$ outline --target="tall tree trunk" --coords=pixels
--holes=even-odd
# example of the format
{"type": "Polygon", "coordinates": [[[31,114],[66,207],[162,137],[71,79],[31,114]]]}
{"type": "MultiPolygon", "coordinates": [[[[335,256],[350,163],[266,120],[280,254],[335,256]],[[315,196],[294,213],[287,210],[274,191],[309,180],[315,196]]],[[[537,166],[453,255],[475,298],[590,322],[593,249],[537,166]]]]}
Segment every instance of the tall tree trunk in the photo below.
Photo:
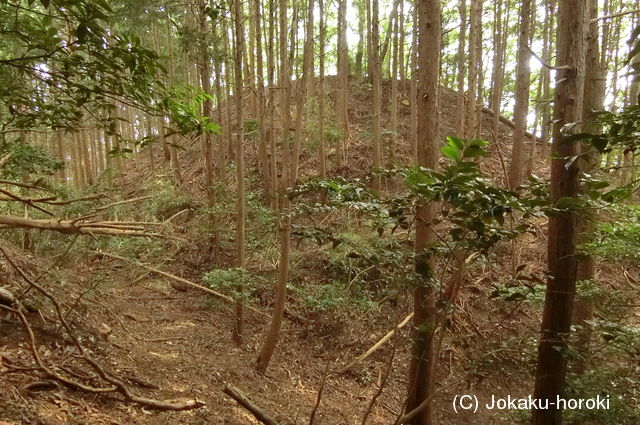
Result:
{"type": "Polygon", "coordinates": [[[475,133],[477,124],[476,120],[477,116],[478,101],[476,97],[477,93],[477,86],[479,81],[478,74],[478,64],[479,60],[477,46],[481,31],[481,4],[482,0],[471,0],[470,22],[469,35],[469,56],[467,96],[466,127],[465,137],[473,138],[475,133]]]}
{"type": "Polygon", "coordinates": [[[418,158],[418,80],[417,76],[418,68],[418,15],[417,6],[414,4],[412,13],[413,19],[412,40],[411,55],[411,67],[410,90],[410,111],[411,115],[410,126],[410,137],[412,158],[417,164],[418,158]]]}
{"type": "Polygon", "coordinates": [[[298,180],[300,148],[304,130],[303,125],[304,111],[310,84],[313,78],[312,72],[313,40],[313,20],[314,0],[308,0],[309,2],[307,9],[306,25],[303,58],[303,66],[302,77],[298,84],[298,91],[296,95],[296,109],[295,128],[292,164],[292,175],[291,177],[293,184],[298,180]]]}
{"type": "Polygon", "coordinates": [[[401,95],[404,95],[406,91],[406,84],[405,80],[406,76],[405,69],[405,44],[406,38],[405,19],[404,10],[405,4],[404,0],[400,0],[399,9],[399,21],[398,60],[399,84],[399,91],[401,95]]]}
{"type": "MultiPolygon", "coordinates": [[[[372,40],[371,52],[372,94],[372,118],[373,158],[373,165],[374,169],[380,169],[382,165],[381,129],[380,123],[381,107],[381,84],[380,67],[379,12],[379,5],[378,0],[371,0],[371,13],[372,17],[371,24],[371,42],[372,40]]],[[[373,189],[379,191],[381,188],[381,182],[380,175],[378,174],[373,177],[373,189]]]]}
{"type": "Polygon", "coordinates": [[[337,49],[338,94],[336,104],[336,111],[339,128],[342,132],[342,138],[338,140],[336,148],[339,166],[343,166],[346,159],[346,144],[349,136],[348,125],[348,94],[349,88],[348,77],[349,71],[347,38],[346,31],[347,23],[346,19],[347,3],[348,0],[338,0],[338,26],[337,49]]]}
{"type": "MultiPolygon", "coordinates": [[[[415,248],[416,256],[416,271],[425,283],[414,290],[414,329],[412,355],[410,360],[408,394],[406,407],[407,413],[423,407],[408,423],[415,425],[432,425],[432,405],[431,401],[434,391],[434,380],[435,364],[438,358],[435,352],[433,335],[436,325],[435,296],[434,289],[427,283],[433,273],[433,259],[427,252],[428,247],[435,238],[429,227],[435,215],[433,205],[418,205],[417,211],[415,248]]],[[[438,133],[438,107],[441,31],[440,0],[425,0],[418,3],[419,44],[418,97],[419,104],[418,137],[418,165],[435,169],[438,163],[437,147],[438,133]]]]}
{"type": "Polygon", "coordinates": [[[281,1],[279,12],[280,34],[280,63],[279,84],[282,94],[280,103],[282,123],[282,137],[283,143],[282,154],[282,176],[280,180],[280,191],[281,191],[279,228],[280,254],[278,265],[278,280],[276,288],[274,310],[270,327],[263,346],[257,360],[257,369],[261,372],[265,372],[270,362],[279,338],[284,313],[289,266],[291,219],[288,213],[290,205],[289,199],[285,194],[290,184],[290,165],[291,161],[289,137],[290,115],[290,93],[291,87],[289,74],[290,70],[287,49],[287,1],[281,1]]]}
{"type": "MultiPolygon", "coordinates": [[[[599,51],[599,27],[597,22],[591,22],[588,31],[585,67],[585,76],[583,106],[584,131],[594,133],[599,132],[601,127],[594,121],[596,111],[603,110],[606,74],[599,51]]],[[[589,321],[593,318],[594,306],[594,300],[590,295],[582,296],[578,294],[575,305],[573,323],[579,325],[576,341],[576,349],[584,355],[591,337],[591,333],[589,321]]],[[[593,256],[583,251],[577,259],[577,282],[585,282],[594,279],[595,264],[593,256]]],[[[599,162],[600,154],[588,145],[582,145],[581,171],[591,174],[599,162]]],[[[593,224],[586,213],[577,217],[578,242],[579,246],[591,240],[593,229],[593,224]]],[[[598,17],[598,0],[588,0],[589,20],[598,17]]],[[[579,373],[584,372],[586,366],[583,361],[577,361],[574,370],[579,373]]]]}
{"type": "MultiPolygon", "coordinates": [[[[532,424],[537,425],[562,424],[562,411],[555,403],[557,397],[563,397],[567,362],[567,341],[571,326],[576,284],[576,214],[571,211],[563,211],[549,217],[548,244],[548,259],[549,279],[547,285],[540,338],[538,346],[538,359],[534,398],[550,404],[547,409],[539,408],[533,410],[532,424]]],[[[575,162],[567,167],[567,159],[577,154],[576,142],[567,140],[563,127],[568,123],[577,123],[581,121],[585,65],[587,6],[585,0],[565,0],[559,3],[557,34],[557,65],[570,67],[556,72],[557,83],[554,107],[554,133],[552,149],[553,156],[551,168],[551,201],[555,202],[562,198],[576,198],[578,193],[578,170],[575,162]]]]}
{"type": "Polygon", "coordinates": [[[473,138],[477,139],[481,137],[482,129],[482,111],[484,104],[483,96],[484,98],[484,60],[482,48],[483,46],[483,25],[482,18],[483,14],[484,0],[480,0],[478,5],[479,9],[476,14],[477,24],[477,29],[478,33],[475,39],[475,55],[477,59],[477,81],[475,101],[476,101],[474,124],[475,124],[472,134],[473,138]]]}
{"type": "Polygon", "coordinates": [[[258,136],[259,158],[265,194],[269,194],[271,185],[271,178],[270,167],[267,152],[267,144],[265,114],[265,95],[262,47],[261,8],[261,0],[253,0],[254,11],[253,11],[254,17],[256,56],[257,100],[258,136]]]}
{"type": "Polygon", "coordinates": [[[465,135],[465,114],[466,110],[465,105],[465,93],[464,89],[466,72],[465,71],[465,47],[467,23],[467,9],[466,0],[460,0],[459,9],[460,23],[460,27],[458,35],[457,60],[457,84],[456,107],[456,133],[461,137],[465,135]]]}
{"type": "MultiPolygon", "coordinates": [[[[171,85],[175,84],[175,57],[173,41],[173,34],[169,9],[167,5],[165,4],[166,17],[167,45],[169,60],[169,82],[171,85]]],[[[182,179],[177,148],[174,144],[169,147],[170,162],[174,175],[174,182],[177,186],[182,184],[182,179]]]]}
{"type": "MultiPolygon", "coordinates": [[[[241,269],[246,267],[245,241],[245,183],[243,105],[243,68],[244,34],[242,26],[243,14],[241,0],[234,0],[235,44],[235,101],[236,123],[236,153],[237,203],[236,212],[237,216],[236,231],[236,266],[241,269]]],[[[241,345],[243,341],[243,334],[245,310],[245,300],[241,297],[236,300],[235,309],[236,314],[233,338],[237,345],[241,345]]]]}
{"type": "Polygon", "coordinates": [[[513,190],[522,184],[525,133],[527,125],[527,118],[529,110],[530,70],[530,64],[531,54],[529,48],[529,36],[531,29],[530,19],[531,11],[536,9],[533,0],[522,0],[520,11],[520,23],[518,43],[518,54],[515,101],[514,116],[514,125],[511,161],[509,169],[509,188],[513,190]]]}
{"type": "Polygon", "coordinates": [[[398,39],[399,35],[399,23],[397,17],[394,21],[392,39],[392,51],[391,58],[392,62],[391,71],[391,91],[390,104],[391,126],[391,138],[389,148],[389,160],[390,166],[393,166],[395,162],[395,153],[398,142],[398,69],[399,51],[398,53],[399,43],[398,39]]]}
{"type": "Polygon", "coordinates": [[[59,160],[63,162],[63,168],[59,172],[58,176],[60,181],[66,183],[68,180],[68,163],[65,151],[64,142],[64,137],[62,130],[58,130],[55,134],[56,134],[56,140],[58,155],[59,160]]]}
{"type": "Polygon", "coordinates": [[[355,64],[355,68],[354,72],[357,77],[361,78],[364,72],[363,61],[364,51],[366,42],[365,35],[366,14],[365,5],[366,0],[360,0],[356,2],[358,14],[358,43],[356,47],[355,64]]]}
{"type": "MultiPolygon", "coordinates": [[[[511,11],[510,2],[506,1],[504,7],[505,10],[504,17],[500,16],[499,22],[494,22],[494,26],[497,26],[496,30],[496,36],[498,37],[496,49],[494,56],[492,76],[491,108],[495,113],[492,118],[492,125],[491,129],[495,138],[499,136],[499,120],[501,112],[504,87],[505,70],[506,64],[507,40],[507,33],[509,29],[510,15],[511,11]]],[[[498,145],[496,149],[500,148],[498,145]]]]}
{"type": "MultiPolygon", "coordinates": [[[[215,170],[213,160],[213,146],[210,133],[205,132],[201,137],[201,147],[205,162],[205,170],[207,201],[208,208],[212,209],[216,203],[214,186],[215,182],[215,170]]],[[[203,39],[198,65],[202,90],[209,95],[211,91],[210,83],[211,75],[209,63],[209,57],[206,44],[203,39]]],[[[202,37],[208,34],[208,27],[206,11],[206,0],[199,0],[198,7],[199,30],[202,37]]],[[[213,261],[215,257],[217,239],[214,231],[209,238],[208,250],[209,260],[213,261]]],[[[212,117],[212,107],[210,97],[207,97],[203,104],[203,115],[211,120],[212,117]]],[[[209,217],[212,228],[215,229],[216,225],[216,220],[214,215],[212,213],[209,217]]]]}
{"type": "Polygon", "coordinates": [[[270,172],[270,185],[268,194],[268,198],[271,206],[274,210],[278,210],[278,198],[277,191],[278,179],[277,154],[275,128],[275,111],[276,107],[275,84],[275,50],[274,46],[276,21],[275,16],[275,0],[269,0],[269,26],[268,43],[267,66],[269,90],[269,109],[268,120],[269,124],[267,130],[268,144],[270,156],[269,166],[270,172]]]}
{"type": "Polygon", "coordinates": [[[327,160],[325,134],[325,80],[325,55],[326,33],[326,28],[324,4],[324,0],[318,0],[319,16],[319,73],[319,79],[320,89],[318,90],[319,104],[318,108],[319,112],[319,124],[320,152],[320,179],[325,180],[327,176],[327,160]]]}
{"type": "MultiPolygon", "coordinates": [[[[541,128],[541,135],[543,142],[541,152],[541,156],[546,158],[548,154],[549,144],[552,122],[551,96],[550,77],[551,77],[550,70],[546,67],[542,67],[540,73],[540,77],[543,85],[542,92],[543,103],[541,106],[542,121],[541,128]]],[[[552,46],[553,16],[554,6],[550,0],[545,0],[545,16],[543,40],[543,46],[542,57],[545,63],[549,63],[551,59],[552,46]]]]}

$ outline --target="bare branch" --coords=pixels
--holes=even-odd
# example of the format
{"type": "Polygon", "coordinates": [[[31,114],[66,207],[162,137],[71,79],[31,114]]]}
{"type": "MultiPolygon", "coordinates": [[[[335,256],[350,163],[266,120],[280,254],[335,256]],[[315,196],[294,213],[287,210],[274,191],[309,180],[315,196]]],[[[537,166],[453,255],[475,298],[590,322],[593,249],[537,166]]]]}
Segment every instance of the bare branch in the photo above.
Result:
{"type": "Polygon", "coordinates": [[[353,368],[356,365],[368,357],[377,350],[392,337],[395,333],[406,325],[413,317],[414,313],[412,311],[397,326],[386,334],[377,342],[370,348],[364,353],[347,365],[341,369],[338,373],[338,375],[341,375],[353,368]]]}
{"type": "Polygon", "coordinates": [[[12,157],[13,156],[12,153],[9,153],[1,159],[0,160],[0,169],[4,167],[4,165],[6,165],[12,157]]]}
{"type": "Polygon", "coordinates": [[[633,9],[635,10],[624,11],[616,13],[609,15],[599,17],[592,19],[591,19],[590,23],[595,23],[602,20],[606,20],[616,18],[622,16],[628,15],[629,14],[640,13],[640,9],[633,9]]]}
{"type": "Polygon", "coordinates": [[[533,51],[529,46],[525,46],[525,47],[542,65],[547,68],[553,70],[568,70],[572,68],[569,65],[555,66],[547,64],[544,60],[533,51]]]}
{"type": "Polygon", "coordinates": [[[14,200],[17,201],[21,202],[30,206],[50,216],[53,216],[54,214],[43,208],[34,204],[31,200],[24,198],[21,197],[3,189],[0,189],[0,193],[1,193],[14,200]]]}

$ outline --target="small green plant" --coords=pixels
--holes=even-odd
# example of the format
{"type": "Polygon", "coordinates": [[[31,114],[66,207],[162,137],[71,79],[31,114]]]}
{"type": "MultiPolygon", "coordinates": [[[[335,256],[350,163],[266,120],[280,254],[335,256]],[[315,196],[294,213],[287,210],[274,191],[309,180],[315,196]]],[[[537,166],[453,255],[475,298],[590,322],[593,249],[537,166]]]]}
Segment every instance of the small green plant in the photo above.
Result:
{"type": "Polygon", "coordinates": [[[243,125],[244,133],[245,138],[251,139],[255,139],[257,137],[259,128],[260,126],[260,121],[256,119],[249,119],[244,121],[243,125]]]}
{"type": "Polygon", "coordinates": [[[152,198],[144,201],[140,211],[145,221],[164,220],[176,213],[191,206],[187,197],[182,194],[168,178],[157,177],[144,183],[144,187],[145,191],[151,194],[152,198]]]}
{"type": "Polygon", "coordinates": [[[329,283],[317,285],[291,285],[291,291],[305,308],[315,313],[324,313],[337,312],[346,308],[364,311],[370,310],[375,307],[374,303],[369,292],[350,287],[343,282],[334,280],[329,283]]]}
{"type": "Polygon", "coordinates": [[[228,269],[216,269],[205,273],[202,279],[205,284],[211,288],[227,294],[237,300],[243,300],[247,301],[257,289],[261,287],[265,282],[264,278],[249,271],[243,268],[232,268],[228,269]]]}
{"type": "Polygon", "coordinates": [[[621,205],[608,207],[608,212],[612,215],[611,219],[598,225],[589,242],[585,243],[582,248],[587,253],[600,258],[617,262],[621,261],[631,264],[636,264],[640,259],[640,206],[634,205],[621,205]]]}

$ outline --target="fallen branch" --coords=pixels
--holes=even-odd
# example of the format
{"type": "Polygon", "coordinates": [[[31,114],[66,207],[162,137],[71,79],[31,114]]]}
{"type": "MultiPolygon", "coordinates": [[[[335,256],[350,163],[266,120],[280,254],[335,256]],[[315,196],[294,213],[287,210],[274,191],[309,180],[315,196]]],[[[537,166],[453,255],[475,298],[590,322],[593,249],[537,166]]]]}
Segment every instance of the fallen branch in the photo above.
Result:
{"type": "MultiPolygon", "coordinates": [[[[216,291],[188,280],[153,267],[144,264],[138,261],[110,253],[99,251],[90,251],[91,253],[135,264],[135,265],[182,283],[189,286],[204,292],[217,298],[229,303],[235,303],[235,299],[216,291]]],[[[253,307],[247,306],[248,309],[264,317],[269,317],[269,315],[253,307]]]]}
{"type": "Polygon", "coordinates": [[[11,154],[13,153],[10,153],[6,155],[1,159],[0,160],[0,169],[4,167],[4,165],[5,165],[9,162],[13,155],[11,154]]]}
{"type": "Polygon", "coordinates": [[[636,9],[632,10],[624,11],[608,15],[599,17],[591,19],[590,23],[595,23],[601,20],[606,20],[615,18],[626,15],[631,14],[639,13],[640,9],[636,9]]]}
{"type": "Polygon", "coordinates": [[[32,189],[37,189],[41,190],[50,191],[50,189],[42,186],[40,186],[41,179],[33,183],[25,182],[18,182],[9,180],[1,179],[0,180],[0,184],[4,184],[9,185],[25,188],[32,189]]]}
{"type": "MultiPolygon", "coordinates": [[[[39,198],[22,198],[22,201],[27,201],[35,203],[48,203],[57,199],[56,197],[52,196],[53,197],[39,198]]],[[[21,201],[14,198],[16,197],[7,196],[0,196],[0,201],[4,202],[19,201],[21,201]]]]}
{"type": "Polygon", "coordinates": [[[393,329],[386,334],[377,342],[370,348],[364,353],[347,365],[337,372],[338,377],[351,369],[356,365],[368,357],[376,351],[390,339],[394,334],[405,326],[413,317],[414,313],[411,312],[393,329]]]}
{"type": "Polygon", "coordinates": [[[309,425],[315,425],[315,420],[316,414],[320,406],[325,385],[327,376],[328,374],[330,363],[329,359],[326,364],[323,372],[319,389],[317,395],[315,404],[311,412],[309,419],[309,425]]]}
{"type": "Polygon", "coordinates": [[[100,207],[91,212],[88,213],[75,220],[77,221],[84,220],[88,218],[92,217],[106,210],[115,206],[136,202],[152,198],[152,195],[149,195],[141,197],[123,200],[111,203],[100,207]]]}
{"type": "Polygon", "coordinates": [[[54,214],[43,208],[39,206],[38,206],[30,200],[19,196],[12,193],[12,192],[4,190],[5,189],[0,189],[0,193],[1,193],[14,200],[15,201],[21,202],[30,206],[50,216],[53,216],[54,214]]]}
{"type": "Polygon", "coordinates": [[[176,404],[142,397],[132,394],[124,382],[110,375],[95,361],[87,355],[86,351],[73,332],[62,313],[61,305],[55,297],[42,286],[29,278],[14,262],[4,249],[0,245],[0,251],[9,263],[27,283],[40,292],[52,302],[58,318],[62,326],[78,351],[81,358],[93,368],[102,379],[113,385],[109,387],[93,387],[77,382],[57,373],[45,365],[37,352],[35,336],[24,314],[19,309],[13,309],[0,304],[0,308],[8,310],[17,315],[22,322],[29,337],[32,354],[37,365],[47,376],[60,382],[72,388],[94,393],[119,392],[128,401],[150,408],[161,410],[171,410],[175,411],[195,409],[204,406],[203,402],[196,400],[191,400],[180,404],[176,404]]]}
{"type": "Polygon", "coordinates": [[[243,393],[237,388],[227,383],[223,392],[228,395],[232,398],[248,411],[253,414],[256,419],[266,425],[280,425],[273,418],[260,407],[254,403],[243,393]]]}
{"type": "Polygon", "coordinates": [[[41,198],[23,198],[19,200],[14,197],[7,196],[3,197],[0,197],[0,201],[23,201],[21,202],[27,201],[35,203],[45,203],[45,204],[58,206],[71,204],[72,203],[89,201],[94,200],[98,200],[107,196],[102,194],[100,195],[96,195],[66,200],[59,200],[57,196],[52,196],[41,198]]]}
{"type": "Polygon", "coordinates": [[[107,228],[100,222],[92,222],[88,223],[75,220],[47,219],[36,219],[7,215],[0,215],[0,226],[4,228],[23,228],[45,230],[55,231],[67,234],[77,234],[94,235],[99,234],[117,236],[148,237],[164,237],[160,234],[137,230],[130,230],[130,226],[119,226],[111,223],[107,228]]]}

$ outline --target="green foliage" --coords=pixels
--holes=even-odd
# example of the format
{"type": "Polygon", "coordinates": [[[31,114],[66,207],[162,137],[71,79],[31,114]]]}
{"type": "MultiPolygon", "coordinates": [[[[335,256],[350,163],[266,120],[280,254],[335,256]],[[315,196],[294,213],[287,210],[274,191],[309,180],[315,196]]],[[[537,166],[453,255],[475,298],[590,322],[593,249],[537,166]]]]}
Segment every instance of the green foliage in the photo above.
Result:
{"type": "Polygon", "coordinates": [[[202,279],[205,284],[211,288],[227,294],[237,300],[248,300],[253,293],[266,282],[263,278],[243,268],[232,268],[230,269],[216,269],[205,273],[202,279]]]}
{"type": "Polygon", "coordinates": [[[491,298],[499,298],[509,302],[523,302],[540,305],[544,300],[546,286],[542,284],[522,284],[522,280],[514,280],[504,283],[496,283],[492,284],[492,288],[491,298]]]}
{"type": "Polygon", "coordinates": [[[371,293],[356,286],[350,285],[342,280],[334,280],[328,283],[305,285],[290,285],[290,290],[296,297],[304,308],[314,313],[336,313],[347,309],[351,311],[368,311],[374,308],[375,304],[371,293]]]}
{"type": "Polygon", "coordinates": [[[172,121],[176,126],[180,134],[184,135],[193,133],[197,135],[204,134],[221,134],[221,127],[212,121],[210,117],[200,115],[202,105],[207,101],[211,102],[213,99],[210,95],[192,86],[180,86],[172,88],[168,96],[163,99],[163,104],[169,112],[172,121]]]}
{"type": "Polygon", "coordinates": [[[609,214],[611,215],[610,219],[599,224],[591,237],[589,242],[583,244],[582,249],[587,253],[607,260],[619,262],[620,261],[631,264],[637,264],[640,259],[640,206],[634,205],[617,205],[608,209],[609,214]]]}
{"type": "MultiPolygon", "coordinates": [[[[144,182],[143,187],[145,191],[153,196],[142,203],[142,207],[138,211],[144,221],[160,221],[165,220],[183,209],[191,207],[189,199],[168,178],[162,178],[158,177],[144,182]]],[[[122,208],[129,208],[125,204],[122,208]]]]}
{"type": "MultiPolygon", "coordinates": [[[[428,249],[428,253],[447,262],[456,252],[465,251],[485,256],[496,243],[510,239],[531,229],[526,222],[506,223],[506,217],[516,209],[525,220],[538,213],[541,200],[529,201],[515,193],[496,187],[490,179],[479,171],[475,158],[484,155],[487,142],[478,140],[470,141],[449,137],[443,151],[449,163],[440,171],[417,167],[383,171],[384,176],[404,178],[405,190],[393,194],[375,193],[361,180],[312,180],[293,189],[289,194],[296,202],[291,215],[298,217],[307,217],[336,210],[346,211],[358,218],[360,227],[368,227],[374,232],[368,237],[337,232],[332,228],[325,228],[315,225],[295,225],[292,234],[303,239],[312,240],[321,245],[331,243],[330,268],[334,279],[377,292],[386,289],[411,286],[420,283],[414,272],[415,255],[410,237],[415,223],[417,206],[433,203],[438,209],[437,218],[429,224],[439,235],[428,249]],[[325,195],[325,203],[310,201],[310,195],[320,193],[325,195]],[[389,236],[382,237],[387,231],[389,236]]],[[[439,279],[434,278],[432,285],[439,285],[439,279]]]]}
{"type": "Polygon", "coordinates": [[[325,313],[337,310],[347,305],[349,296],[344,289],[344,285],[338,282],[331,282],[333,283],[322,285],[313,285],[302,288],[302,287],[292,286],[291,291],[299,297],[303,306],[311,311],[319,313],[325,313]]]}
{"type": "Polygon", "coordinates": [[[391,288],[402,289],[410,286],[414,281],[414,274],[410,268],[410,264],[408,260],[413,254],[411,247],[394,238],[381,238],[377,235],[365,236],[354,233],[343,233],[334,237],[333,248],[329,252],[328,272],[331,277],[358,291],[362,290],[372,294],[384,295],[391,288]]]}
{"type": "Polygon", "coordinates": [[[0,144],[0,157],[4,157],[7,154],[12,154],[11,160],[2,168],[2,174],[5,178],[14,179],[19,179],[23,177],[24,173],[40,175],[50,175],[63,168],[64,164],[62,161],[58,160],[40,148],[31,146],[19,139],[11,142],[0,144]]]}
{"type": "Polygon", "coordinates": [[[247,119],[249,120],[245,120],[243,124],[244,134],[245,137],[250,139],[254,139],[257,137],[259,128],[260,128],[260,121],[256,119],[247,119]]]}
{"type": "Polygon", "coordinates": [[[567,412],[567,419],[575,421],[592,421],[599,424],[635,424],[640,413],[640,379],[637,372],[637,363],[640,356],[640,327],[618,321],[613,322],[601,319],[596,319],[588,321],[593,336],[589,355],[585,360],[589,366],[582,374],[569,375],[567,392],[574,398],[587,398],[594,397],[598,394],[610,397],[610,410],[590,410],[584,409],[567,412]]]}
{"type": "Polygon", "coordinates": [[[583,374],[578,376],[570,376],[567,383],[567,398],[585,399],[594,398],[598,395],[602,397],[607,397],[610,401],[609,409],[587,409],[565,410],[562,417],[569,423],[584,423],[626,425],[635,425],[640,414],[640,396],[637,390],[640,386],[640,380],[632,371],[606,367],[592,367],[583,374]]]}
{"type": "Polygon", "coordinates": [[[121,99],[146,109],[154,109],[164,88],[157,77],[163,72],[156,53],[144,47],[138,37],[114,28],[112,7],[106,1],[68,0],[30,1],[0,2],[0,29],[3,35],[0,45],[0,99],[4,99],[0,107],[0,127],[5,128],[31,128],[41,126],[73,129],[77,127],[87,109],[97,117],[107,118],[114,110],[114,99],[121,99]]]}

